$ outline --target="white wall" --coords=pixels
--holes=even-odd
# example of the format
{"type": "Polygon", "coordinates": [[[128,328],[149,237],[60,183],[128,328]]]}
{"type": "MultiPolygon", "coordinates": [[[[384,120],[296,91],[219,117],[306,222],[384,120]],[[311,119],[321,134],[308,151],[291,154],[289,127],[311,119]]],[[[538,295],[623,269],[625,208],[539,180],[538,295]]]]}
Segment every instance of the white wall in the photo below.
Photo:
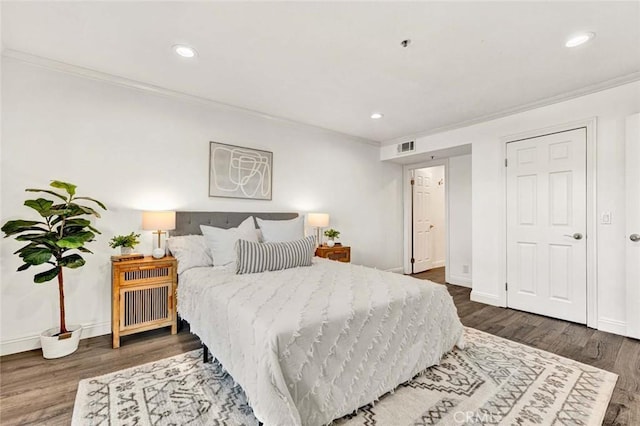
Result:
{"type": "MultiPolygon", "coordinates": [[[[78,193],[98,198],[110,208],[95,225],[104,233],[89,247],[96,253],[87,257],[87,265],[79,270],[65,270],[68,324],[80,323],[87,327],[85,337],[110,332],[110,255],[115,253],[106,244],[113,235],[141,230],[140,210],[155,208],[208,211],[318,211],[331,213],[331,226],[341,231],[341,242],[352,245],[352,262],[388,269],[401,267],[402,231],[401,166],[379,162],[379,148],[336,133],[244,112],[213,104],[157,95],[150,92],[85,78],[32,65],[5,57],[2,66],[2,108],[3,112],[1,156],[1,221],[24,217],[29,211],[21,205],[28,195],[23,190],[28,187],[46,187],[52,178],[79,184],[78,193]],[[208,149],[210,140],[273,151],[273,201],[254,201],[208,197],[208,149]]],[[[1,338],[3,354],[36,347],[38,333],[57,324],[58,302],[55,283],[33,285],[31,271],[15,273],[21,261],[11,253],[21,246],[14,240],[2,240],[1,338]]],[[[150,233],[145,233],[140,250],[150,253],[152,244],[150,233]]]]}
{"type": "Polygon", "coordinates": [[[447,273],[447,282],[454,284],[471,287],[472,279],[472,243],[471,239],[472,223],[472,160],[471,155],[449,157],[448,183],[449,207],[449,269],[447,273]]]}
{"type": "Polygon", "coordinates": [[[432,220],[435,227],[432,232],[434,233],[433,238],[433,261],[434,267],[441,267],[445,265],[447,247],[446,246],[445,198],[445,187],[444,183],[445,174],[445,170],[444,166],[431,167],[432,175],[433,196],[432,199],[433,204],[432,211],[432,220]],[[443,182],[440,186],[438,182],[443,182]]]}
{"type": "MultiPolygon", "coordinates": [[[[599,329],[624,334],[626,326],[624,244],[624,159],[625,117],[640,110],[640,82],[635,82],[567,101],[479,124],[416,139],[416,154],[472,143],[472,180],[473,184],[472,219],[473,299],[498,305],[504,304],[505,297],[504,286],[505,278],[504,255],[504,174],[503,138],[518,133],[581,120],[597,116],[597,177],[596,190],[598,218],[605,211],[612,212],[613,223],[609,225],[597,225],[597,302],[598,308],[597,325],[599,329]]],[[[394,144],[381,147],[381,159],[392,160],[396,157],[394,144]]]]}

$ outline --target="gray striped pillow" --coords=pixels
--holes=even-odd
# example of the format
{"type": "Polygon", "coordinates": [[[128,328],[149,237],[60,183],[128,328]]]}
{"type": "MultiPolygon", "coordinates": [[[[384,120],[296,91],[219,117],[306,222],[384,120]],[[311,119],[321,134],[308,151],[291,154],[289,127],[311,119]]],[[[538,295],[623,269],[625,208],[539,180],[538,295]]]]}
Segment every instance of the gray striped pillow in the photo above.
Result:
{"type": "Polygon", "coordinates": [[[237,262],[236,274],[257,273],[267,271],[273,271],[303,266],[311,266],[315,248],[315,236],[310,236],[299,240],[284,242],[274,242],[260,243],[239,239],[236,244],[237,262]]]}

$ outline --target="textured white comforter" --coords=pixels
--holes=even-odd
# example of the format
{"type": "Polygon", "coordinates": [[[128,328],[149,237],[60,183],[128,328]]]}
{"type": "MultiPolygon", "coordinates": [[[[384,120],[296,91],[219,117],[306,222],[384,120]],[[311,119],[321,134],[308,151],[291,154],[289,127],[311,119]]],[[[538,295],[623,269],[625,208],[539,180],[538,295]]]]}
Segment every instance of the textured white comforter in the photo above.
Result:
{"type": "Polygon", "coordinates": [[[215,268],[193,268],[180,275],[178,290],[178,313],[191,324],[191,331],[197,334],[245,392],[257,418],[267,425],[321,425],[343,416],[376,399],[440,360],[456,343],[461,347],[463,329],[452,300],[444,286],[384,271],[316,258],[313,266],[247,275],[238,275],[215,268]]]}

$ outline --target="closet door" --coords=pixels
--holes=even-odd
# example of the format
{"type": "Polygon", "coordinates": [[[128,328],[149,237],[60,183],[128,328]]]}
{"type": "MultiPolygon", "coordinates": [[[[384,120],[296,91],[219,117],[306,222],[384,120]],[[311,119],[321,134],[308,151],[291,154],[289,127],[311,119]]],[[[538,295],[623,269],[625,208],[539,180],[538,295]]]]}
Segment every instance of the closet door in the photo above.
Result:
{"type": "Polygon", "coordinates": [[[579,129],[507,143],[507,305],[512,308],[580,323],[586,322],[586,128],[579,129]]]}

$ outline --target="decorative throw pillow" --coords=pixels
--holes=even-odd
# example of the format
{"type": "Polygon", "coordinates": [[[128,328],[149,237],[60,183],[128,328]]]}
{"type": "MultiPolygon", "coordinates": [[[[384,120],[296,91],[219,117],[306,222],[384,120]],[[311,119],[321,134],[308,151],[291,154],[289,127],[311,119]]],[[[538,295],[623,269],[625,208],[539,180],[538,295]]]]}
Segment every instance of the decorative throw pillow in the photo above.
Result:
{"type": "Polygon", "coordinates": [[[294,241],[270,243],[261,243],[248,241],[241,239],[237,241],[236,246],[237,257],[236,266],[236,274],[257,273],[267,271],[271,271],[311,265],[315,249],[315,236],[310,236],[305,238],[294,241]]]}
{"type": "Polygon", "coordinates": [[[204,235],[187,235],[185,236],[175,236],[167,239],[167,246],[172,254],[178,260],[177,272],[179,274],[194,267],[208,267],[213,266],[213,260],[210,252],[205,243],[204,235]]]}
{"type": "Polygon", "coordinates": [[[240,239],[256,242],[257,244],[258,240],[252,215],[244,221],[236,228],[225,229],[211,226],[200,225],[207,246],[211,252],[214,266],[221,266],[229,264],[236,260],[235,244],[240,239]]]}
{"type": "Polygon", "coordinates": [[[304,238],[304,224],[303,217],[300,216],[290,220],[264,220],[256,217],[257,222],[262,234],[262,238],[264,242],[275,242],[294,241],[304,238]]]}

